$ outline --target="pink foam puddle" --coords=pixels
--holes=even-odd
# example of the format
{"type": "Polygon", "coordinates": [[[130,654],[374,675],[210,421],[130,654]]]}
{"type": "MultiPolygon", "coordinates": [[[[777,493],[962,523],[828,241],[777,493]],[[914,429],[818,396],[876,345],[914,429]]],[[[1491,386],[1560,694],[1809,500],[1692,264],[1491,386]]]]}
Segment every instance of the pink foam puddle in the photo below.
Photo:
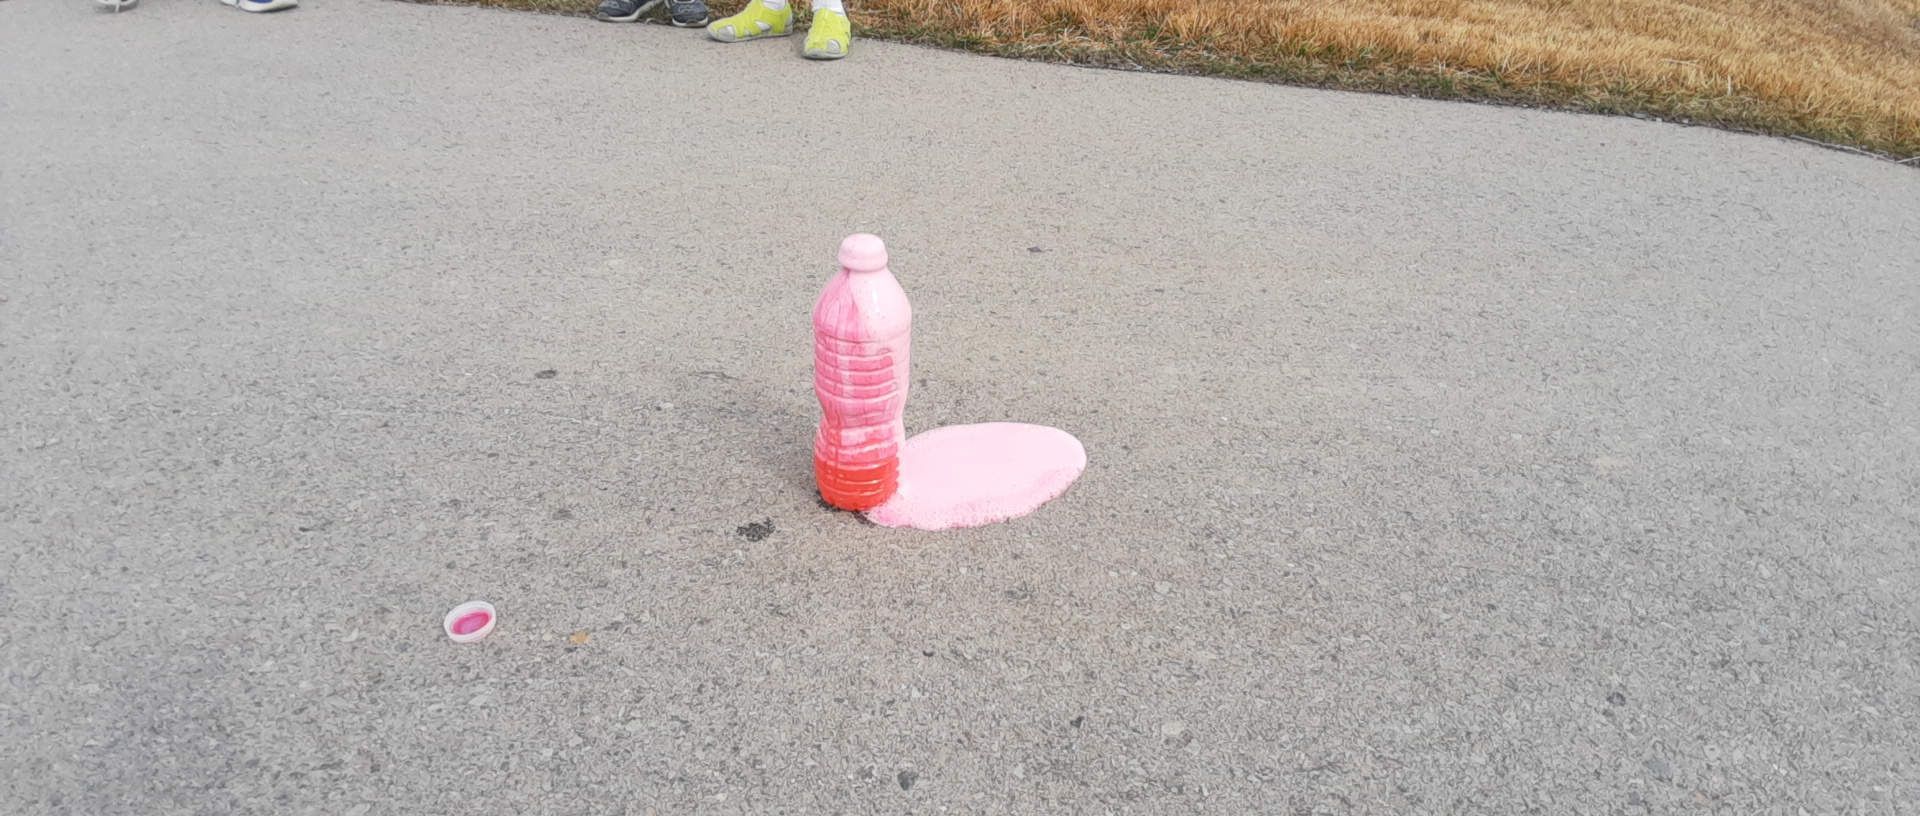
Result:
{"type": "Polygon", "coordinates": [[[452,629],[455,634],[462,635],[468,635],[479,631],[487,625],[491,619],[491,615],[483,610],[476,610],[460,617],[454,622],[452,629]]]}
{"type": "Polygon", "coordinates": [[[899,489],[886,503],[867,512],[867,518],[883,526],[938,530],[985,525],[1023,516],[1065,492],[1087,466],[1084,448],[1073,435],[1055,428],[1021,423],[985,423],[942,427],[911,437],[900,452],[899,489]]]}

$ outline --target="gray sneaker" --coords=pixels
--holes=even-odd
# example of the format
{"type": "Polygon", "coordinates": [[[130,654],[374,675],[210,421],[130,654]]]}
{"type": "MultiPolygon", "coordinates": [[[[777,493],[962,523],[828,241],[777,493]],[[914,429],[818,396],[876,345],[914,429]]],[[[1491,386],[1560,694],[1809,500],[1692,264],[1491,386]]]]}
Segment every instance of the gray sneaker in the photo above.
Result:
{"type": "Polygon", "coordinates": [[[710,13],[706,4],[700,0],[666,0],[669,16],[673,25],[681,27],[695,27],[704,26],[709,20],[710,13]]]}
{"type": "Polygon", "coordinates": [[[594,15],[601,20],[611,22],[634,22],[654,6],[659,4],[662,0],[601,0],[594,15]]]}
{"type": "Polygon", "coordinates": [[[601,0],[594,15],[601,20],[611,22],[635,22],[660,3],[665,2],[669,18],[674,25],[682,27],[693,27],[705,25],[709,18],[709,8],[700,0],[601,0]]]}

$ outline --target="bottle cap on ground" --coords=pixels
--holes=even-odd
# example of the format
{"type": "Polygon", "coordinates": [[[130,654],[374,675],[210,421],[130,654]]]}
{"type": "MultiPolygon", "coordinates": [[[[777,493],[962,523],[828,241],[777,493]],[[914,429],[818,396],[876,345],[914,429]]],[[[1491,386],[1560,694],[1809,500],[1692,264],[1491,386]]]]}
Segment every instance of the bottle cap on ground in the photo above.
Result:
{"type": "Polygon", "coordinates": [[[862,233],[849,236],[844,240],[839,251],[838,259],[841,266],[856,272],[873,272],[887,268],[888,258],[884,243],[879,237],[871,234],[862,233]]]}
{"type": "Polygon", "coordinates": [[[456,643],[470,643],[477,642],[485,638],[493,631],[497,617],[494,607],[489,603],[482,601],[473,601],[459,605],[451,610],[444,619],[443,626],[448,637],[456,643]]]}

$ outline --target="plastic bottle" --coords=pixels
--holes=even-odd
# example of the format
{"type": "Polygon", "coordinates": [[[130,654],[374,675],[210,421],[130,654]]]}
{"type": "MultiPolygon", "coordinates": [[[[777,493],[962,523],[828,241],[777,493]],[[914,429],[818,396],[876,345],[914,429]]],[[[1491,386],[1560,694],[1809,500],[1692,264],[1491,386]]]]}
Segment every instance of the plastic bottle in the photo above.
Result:
{"type": "Polygon", "coordinates": [[[813,308],[816,392],[823,411],[814,447],[816,480],[823,499],[837,507],[862,512],[884,503],[897,489],[900,451],[906,438],[902,413],[908,392],[911,307],[906,294],[890,271],[884,243],[875,235],[856,233],[843,241],[838,256],[841,269],[830,279],[813,308]]]}

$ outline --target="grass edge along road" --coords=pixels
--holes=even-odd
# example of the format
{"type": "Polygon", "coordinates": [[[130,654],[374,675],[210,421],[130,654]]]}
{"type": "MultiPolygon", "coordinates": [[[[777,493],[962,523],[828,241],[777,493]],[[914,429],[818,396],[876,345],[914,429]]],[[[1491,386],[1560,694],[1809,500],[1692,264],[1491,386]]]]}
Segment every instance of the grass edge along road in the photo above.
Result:
{"type": "MultiPolygon", "coordinates": [[[[1333,3],[1304,0],[850,0],[856,36],[1061,64],[1222,77],[1312,87],[1641,117],[1806,140],[1885,157],[1920,169],[1920,0],[1855,0],[1849,3],[1809,4],[1791,0],[1587,0],[1343,0],[1333,3]]],[[[457,3],[569,14],[590,14],[597,0],[450,0],[457,3]]],[[[715,18],[739,10],[744,0],[713,0],[715,18]]],[[[792,2],[803,26],[806,0],[792,2]]]]}

